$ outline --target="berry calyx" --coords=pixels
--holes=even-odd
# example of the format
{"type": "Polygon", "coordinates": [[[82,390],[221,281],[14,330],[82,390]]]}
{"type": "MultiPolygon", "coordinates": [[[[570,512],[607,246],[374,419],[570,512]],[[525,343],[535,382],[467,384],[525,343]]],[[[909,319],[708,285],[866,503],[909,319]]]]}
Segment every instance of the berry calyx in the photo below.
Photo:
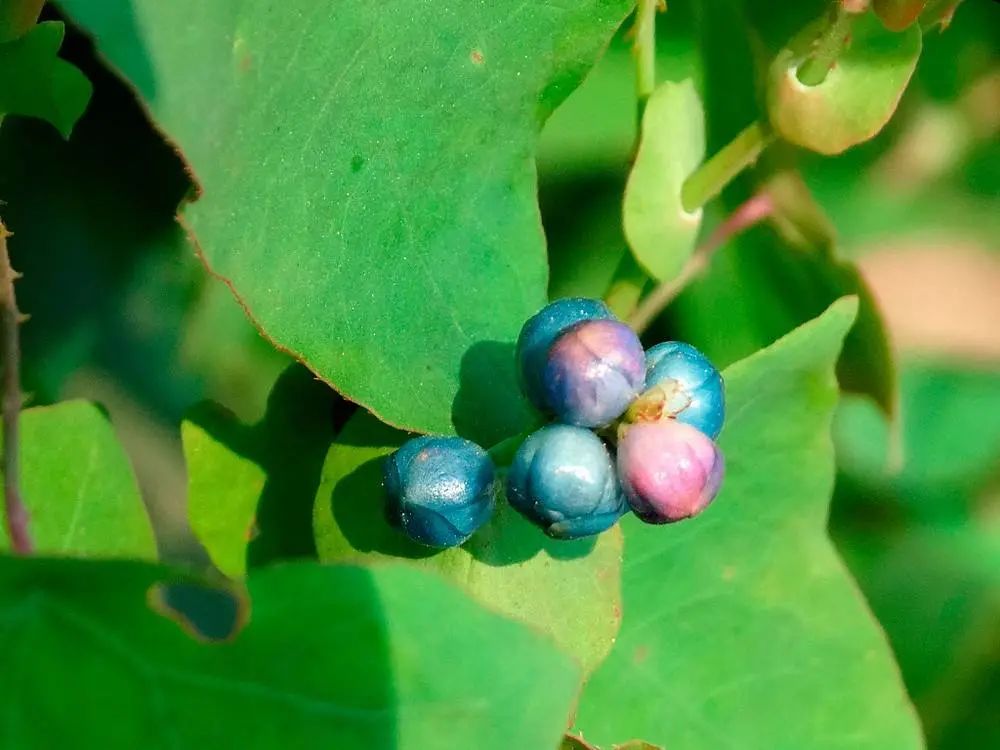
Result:
{"type": "Polygon", "coordinates": [[[628,420],[638,422],[648,422],[671,418],[694,427],[714,440],[722,430],[725,414],[724,382],[721,374],[705,355],[691,345],[679,342],[665,342],[650,348],[646,353],[646,390],[629,409],[628,420]]]}

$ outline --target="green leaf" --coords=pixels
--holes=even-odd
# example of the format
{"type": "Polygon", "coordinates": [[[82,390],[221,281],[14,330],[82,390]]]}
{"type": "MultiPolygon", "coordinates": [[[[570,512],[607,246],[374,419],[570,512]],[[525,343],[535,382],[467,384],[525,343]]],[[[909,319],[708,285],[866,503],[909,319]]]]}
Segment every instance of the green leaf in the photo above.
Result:
{"type": "Polygon", "coordinates": [[[703,160],[705,153],[705,137],[704,114],[700,99],[692,81],[687,80],[680,83],[666,82],[658,86],[648,101],[643,118],[642,136],[637,157],[626,187],[624,202],[624,231],[633,253],[640,264],[653,278],[662,281],[673,279],[681,270],[694,249],[703,211],[687,212],[682,205],[681,193],[684,182],[703,160]]]}
{"type": "Polygon", "coordinates": [[[867,13],[853,22],[850,43],[822,83],[809,87],[798,80],[797,74],[825,20],[821,20],[803,30],[775,58],[768,75],[767,96],[769,117],[772,125],[781,136],[792,143],[827,155],[839,153],[876,135],[890,119],[915,69],[921,50],[921,32],[919,26],[913,25],[898,34],[884,28],[873,14],[867,13]]]}
{"type": "Polygon", "coordinates": [[[188,513],[191,529],[206,549],[212,561],[221,572],[230,577],[242,577],[246,572],[246,548],[254,533],[257,506],[267,476],[256,463],[234,452],[195,423],[185,421],[180,425],[188,477],[188,513]]]}
{"type": "Polygon", "coordinates": [[[541,121],[577,84],[631,7],[629,0],[589,0],[568,4],[526,3],[517,7],[467,0],[450,5],[395,0],[380,3],[250,2],[235,6],[191,0],[169,3],[141,0],[119,9],[86,0],[68,0],[62,7],[95,37],[104,54],[137,88],[157,122],[181,148],[204,192],[183,214],[211,268],[227,279],[264,332],[341,392],[394,424],[432,432],[460,431],[488,443],[520,430],[531,416],[517,389],[511,347],[521,325],[545,300],[544,246],[536,202],[533,151],[541,121]]]}
{"type": "MultiPolygon", "coordinates": [[[[286,565],[259,571],[248,580],[253,609],[249,624],[228,643],[199,644],[171,621],[146,606],[147,593],[185,580],[175,571],[133,563],[88,563],[62,560],[0,558],[0,631],[6,644],[3,675],[16,678],[17,690],[6,692],[0,730],[5,745],[15,747],[136,748],[159,742],[178,747],[309,748],[424,750],[436,746],[493,750],[557,747],[578,682],[575,665],[541,636],[480,607],[438,577],[395,565],[372,570],[344,566],[286,565]],[[72,675],[71,681],[53,679],[53,675],[72,675]]],[[[209,597],[170,597],[174,606],[210,606],[209,597]]]]}
{"type": "Polygon", "coordinates": [[[842,339],[853,322],[858,303],[843,299],[822,315],[756,355],[726,370],[729,419],[720,440],[728,465],[721,495],[699,519],[672,527],[645,526],[632,517],[623,522],[627,552],[623,566],[623,607],[627,615],[611,656],[590,679],[581,698],[576,724],[592,740],[602,744],[624,737],[641,737],[674,750],[720,746],[768,749],[831,746],[891,750],[923,747],[920,732],[885,640],[828,539],[825,528],[834,467],[829,425],[838,394],[833,369],[842,339]]]}
{"type": "Polygon", "coordinates": [[[385,521],[381,461],[407,439],[407,435],[382,424],[364,411],[352,417],[329,452],[315,506],[316,546],[322,561],[370,562],[407,557],[413,565],[442,573],[457,582],[476,599],[508,615],[524,621],[552,635],[562,648],[574,655],[587,671],[594,669],[609,652],[621,619],[619,592],[620,583],[621,535],[617,528],[594,538],[569,542],[550,540],[501,500],[493,519],[460,548],[438,551],[412,543],[385,521]]]}
{"type": "MultiPolygon", "coordinates": [[[[21,466],[21,492],[30,516],[30,529],[37,549],[42,553],[105,557],[131,557],[156,559],[156,546],[151,526],[129,462],[108,420],[96,406],[86,401],[67,401],[48,407],[36,407],[22,412],[20,440],[21,466]]],[[[5,530],[0,526],[0,549],[6,549],[8,544],[5,530]]]]}
{"type": "Polygon", "coordinates": [[[34,26],[24,36],[0,44],[0,115],[21,115],[41,118],[51,123],[67,139],[74,125],[86,108],[92,89],[90,82],[76,67],[58,58],[57,54],[63,41],[64,29],[62,22],[49,21],[34,26]]]}

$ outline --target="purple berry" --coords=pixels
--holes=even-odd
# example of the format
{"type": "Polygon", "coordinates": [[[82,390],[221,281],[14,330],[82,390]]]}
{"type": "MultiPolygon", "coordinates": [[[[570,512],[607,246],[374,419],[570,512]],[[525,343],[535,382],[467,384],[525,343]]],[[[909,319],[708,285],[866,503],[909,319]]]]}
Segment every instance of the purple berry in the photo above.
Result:
{"type": "Polygon", "coordinates": [[[548,352],[557,337],[573,325],[587,320],[600,319],[614,319],[612,313],[602,301],[588,298],[565,298],[551,302],[534,315],[524,324],[517,341],[516,356],[522,389],[534,405],[541,410],[548,410],[543,384],[544,369],[548,352]]]}
{"type": "Polygon", "coordinates": [[[573,425],[595,428],[607,425],[620,416],[643,388],[645,377],[645,355],[641,344],[634,332],[626,324],[613,320],[592,320],[575,324],[557,338],[548,353],[543,379],[547,404],[561,421],[573,425]]]}
{"type": "Polygon", "coordinates": [[[695,516],[706,508],[718,492],[724,472],[723,457],[713,441],[694,427],[671,419],[660,422],[634,424],[625,428],[618,444],[618,474],[627,498],[635,514],[643,521],[654,524],[671,523],[695,516]]]}

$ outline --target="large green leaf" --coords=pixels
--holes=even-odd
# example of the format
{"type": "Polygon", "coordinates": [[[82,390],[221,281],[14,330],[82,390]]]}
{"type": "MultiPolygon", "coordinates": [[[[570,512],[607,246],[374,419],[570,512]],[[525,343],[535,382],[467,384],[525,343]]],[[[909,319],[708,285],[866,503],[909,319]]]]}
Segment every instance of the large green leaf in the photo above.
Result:
{"type": "Polygon", "coordinates": [[[131,4],[67,0],[62,6],[95,36],[104,55],[135,85],[157,121],[182,150],[204,192],[183,214],[211,268],[230,282],[252,316],[274,342],[299,357],[324,380],[394,424],[427,431],[462,431],[489,443],[524,426],[529,414],[518,394],[510,349],[522,322],[544,302],[546,273],[532,157],[540,121],[573,89],[630,8],[630,0],[587,0],[570,4],[457,2],[453,3],[292,1],[229,3],[137,1],[131,4]]]}
{"type": "Polygon", "coordinates": [[[36,25],[22,37],[0,43],[0,119],[7,114],[37,117],[49,121],[66,138],[86,107],[92,90],[90,82],[77,68],[57,56],[64,34],[62,22],[49,21],[36,25]]]}
{"type": "Polygon", "coordinates": [[[538,634],[483,609],[437,577],[395,565],[373,570],[343,566],[291,565],[263,569],[249,580],[252,610],[249,624],[228,643],[201,644],[146,605],[151,586],[167,582],[170,601],[182,602],[174,571],[133,563],[90,563],[46,559],[20,560],[0,557],[0,634],[5,645],[2,678],[17,688],[4,691],[5,709],[0,716],[0,743],[7,747],[136,748],[161,745],[173,747],[308,748],[425,750],[432,747],[496,749],[557,747],[577,685],[578,672],[569,659],[538,634]]]}
{"type": "MultiPolygon", "coordinates": [[[[129,462],[108,420],[95,405],[83,401],[66,401],[50,407],[36,407],[22,412],[20,441],[21,463],[21,491],[31,517],[30,528],[37,549],[42,553],[110,557],[156,558],[156,547],[151,526],[129,462]]],[[[6,531],[0,526],[0,549],[7,549],[6,531]]]]}
{"type": "Polygon", "coordinates": [[[845,300],[767,349],[725,371],[730,415],[720,441],[728,466],[721,496],[699,519],[669,528],[644,526],[633,518],[625,520],[626,552],[623,567],[623,626],[611,656],[593,675],[582,696],[576,723],[589,740],[604,743],[638,736],[673,749],[735,746],[773,750],[833,747],[880,750],[921,748],[921,735],[884,637],[827,538],[825,527],[833,476],[833,454],[829,430],[837,393],[833,369],[843,337],[853,322],[857,303],[845,300]]]}
{"type": "Polygon", "coordinates": [[[610,649],[621,619],[619,592],[620,586],[621,534],[617,528],[591,539],[570,542],[550,540],[501,500],[492,520],[462,547],[444,551],[432,550],[409,541],[385,521],[382,482],[382,459],[408,438],[406,434],[382,424],[365,412],[358,412],[348,423],[329,452],[315,502],[315,528],[317,549],[322,560],[360,562],[407,558],[416,566],[440,572],[460,583],[474,598],[550,633],[563,648],[576,656],[588,672],[597,666],[610,649]]]}

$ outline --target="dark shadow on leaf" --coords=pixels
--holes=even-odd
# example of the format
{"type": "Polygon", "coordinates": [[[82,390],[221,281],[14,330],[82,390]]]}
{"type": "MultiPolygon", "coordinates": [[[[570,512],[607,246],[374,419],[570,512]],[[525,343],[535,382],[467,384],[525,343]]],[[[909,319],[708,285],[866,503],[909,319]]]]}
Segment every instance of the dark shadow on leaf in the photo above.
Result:
{"type": "Polygon", "coordinates": [[[460,386],[452,406],[452,420],[458,434],[487,447],[523,430],[535,417],[529,404],[522,396],[517,382],[513,343],[496,341],[482,341],[471,346],[463,357],[460,366],[460,386]]]}
{"type": "Polygon", "coordinates": [[[413,542],[389,523],[385,511],[386,506],[382,478],[382,458],[376,458],[365,463],[337,483],[330,498],[334,518],[342,534],[353,549],[363,553],[377,552],[382,554],[412,559],[420,559],[436,554],[437,550],[413,542]]]}
{"type": "Polygon", "coordinates": [[[312,526],[312,512],[326,455],[335,434],[335,426],[342,423],[355,407],[346,402],[302,365],[294,363],[282,373],[269,395],[265,417],[255,425],[242,425],[214,404],[203,405],[189,414],[189,419],[236,453],[256,463],[266,473],[266,481],[257,506],[255,534],[248,547],[247,556],[248,567],[255,567],[279,560],[316,557],[312,526]]]}

